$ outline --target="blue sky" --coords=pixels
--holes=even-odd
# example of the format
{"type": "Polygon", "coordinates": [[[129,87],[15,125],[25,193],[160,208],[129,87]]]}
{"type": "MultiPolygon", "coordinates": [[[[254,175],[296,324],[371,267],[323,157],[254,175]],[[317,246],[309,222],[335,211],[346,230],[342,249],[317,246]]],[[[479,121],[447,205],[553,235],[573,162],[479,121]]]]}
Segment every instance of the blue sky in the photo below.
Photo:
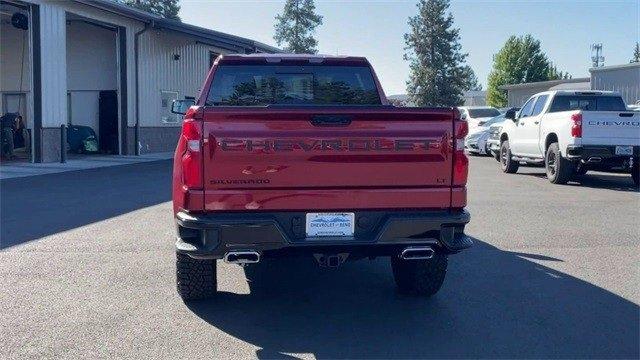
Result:
{"type": "MultiPolygon", "coordinates": [[[[501,47],[510,35],[531,34],[542,42],[542,47],[559,70],[567,71],[575,77],[587,76],[590,63],[590,43],[602,42],[606,65],[629,63],[636,40],[640,42],[640,0],[512,1],[489,1],[453,0],[450,9],[460,30],[463,50],[469,54],[468,60],[484,87],[492,65],[492,57],[501,47]]],[[[387,94],[404,93],[409,71],[407,62],[403,60],[404,47],[403,34],[408,31],[407,18],[417,12],[416,1],[410,0],[362,1],[332,1],[316,0],[317,12],[324,16],[324,23],[316,32],[320,53],[365,56],[372,62],[387,94]]],[[[275,46],[273,38],[274,16],[282,10],[284,1],[226,0],[181,0],[181,18],[188,23],[254,39],[275,46]]]]}

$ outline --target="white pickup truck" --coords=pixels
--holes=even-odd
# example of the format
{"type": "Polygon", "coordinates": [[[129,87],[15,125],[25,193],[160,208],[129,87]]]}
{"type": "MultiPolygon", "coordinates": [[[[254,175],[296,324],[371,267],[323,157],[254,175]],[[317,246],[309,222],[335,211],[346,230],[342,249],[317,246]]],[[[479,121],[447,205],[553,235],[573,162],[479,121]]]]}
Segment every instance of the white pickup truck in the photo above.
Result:
{"type": "Polygon", "coordinates": [[[500,134],[500,163],[504,173],[516,173],[521,162],[544,164],[549,181],[555,184],[563,184],[576,175],[582,175],[590,170],[631,172],[634,183],[638,186],[640,171],[638,165],[640,154],[640,113],[628,110],[620,94],[614,92],[557,90],[539,93],[531,97],[518,112],[508,111],[505,117],[510,120],[505,121],[500,134]]]}

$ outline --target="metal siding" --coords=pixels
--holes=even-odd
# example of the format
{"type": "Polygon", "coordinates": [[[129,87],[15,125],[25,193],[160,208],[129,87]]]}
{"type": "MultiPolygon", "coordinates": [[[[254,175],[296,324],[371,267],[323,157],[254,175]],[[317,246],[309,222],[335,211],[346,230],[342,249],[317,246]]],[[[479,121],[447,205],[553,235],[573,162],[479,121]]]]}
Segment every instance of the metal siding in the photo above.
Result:
{"type": "Polygon", "coordinates": [[[640,65],[636,66],[632,66],[616,69],[605,70],[591,69],[591,88],[594,90],[603,90],[616,91],[621,93],[624,99],[627,104],[633,104],[640,100],[640,65]]]}
{"type": "Polygon", "coordinates": [[[209,69],[209,52],[224,53],[229,53],[222,49],[196,42],[193,37],[184,36],[174,32],[154,29],[143,34],[140,38],[140,115],[140,126],[147,127],[167,126],[171,127],[180,126],[179,123],[171,124],[163,123],[161,119],[161,90],[177,91],[180,99],[187,95],[197,97],[209,69]],[[173,60],[174,54],[180,54],[180,60],[173,60]]]}
{"type": "Polygon", "coordinates": [[[520,107],[532,96],[537,93],[549,90],[549,86],[539,86],[535,87],[530,87],[519,89],[512,89],[508,90],[508,107],[520,107]]]}
{"type": "Polygon", "coordinates": [[[44,3],[40,5],[41,65],[42,105],[42,127],[57,127],[67,122],[66,94],[67,88],[66,55],[66,17],[64,8],[54,4],[44,3]]]}

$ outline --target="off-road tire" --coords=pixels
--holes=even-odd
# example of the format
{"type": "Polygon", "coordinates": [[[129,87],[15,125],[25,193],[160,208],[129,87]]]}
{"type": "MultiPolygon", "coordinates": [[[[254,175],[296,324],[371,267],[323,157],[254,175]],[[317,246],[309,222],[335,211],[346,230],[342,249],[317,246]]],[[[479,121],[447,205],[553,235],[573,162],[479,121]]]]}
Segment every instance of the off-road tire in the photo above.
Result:
{"type": "Polygon", "coordinates": [[[631,170],[631,172],[632,178],[636,188],[640,187],[640,164],[639,164],[636,162],[633,166],[631,170]]]}
{"type": "Polygon", "coordinates": [[[499,159],[503,173],[517,173],[519,166],[519,162],[512,160],[512,157],[509,145],[509,141],[507,139],[501,143],[499,157],[499,159]]]}
{"type": "Polygon", "coordinates": [[[194,259],[184,254],[176,253],[176,269],[177,289],[178,293],[184,301],[209,298],[215,295],[217,291],[216,264],[216,260],[212,259],[194,259]]]}
{"type": "Polygon", "coordinates": [[[548,180],[554,184],[566,184],[570,180],[574,173],[575,169],[575,164],[561,156],[558,143],[551,143],[548,148],[545,157],[545,167],[548,180]]]}
{"type": "Polygon", "coordinates": [[[407,295],[422,296],[428,297],[437,293],[441,287],[444,281],[446,273],[448,261],[447,255],[439,253],[435,253],[431,259],[419,260],[403,260],[396,255],[391,257],[391,265],[395,281],[399,292],[407,295]]]}

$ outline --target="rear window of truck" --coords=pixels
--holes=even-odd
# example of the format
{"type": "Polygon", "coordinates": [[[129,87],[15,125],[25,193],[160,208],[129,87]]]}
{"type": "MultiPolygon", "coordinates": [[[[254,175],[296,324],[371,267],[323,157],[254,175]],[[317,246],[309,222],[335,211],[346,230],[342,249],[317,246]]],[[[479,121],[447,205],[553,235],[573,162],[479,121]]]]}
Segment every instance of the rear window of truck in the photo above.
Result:
{"type": "Polygon", "coordinates": [[[468,109],[469,115],[471,118],[475,118],[494,117],[499,116],[500,114],[499,110],[492,108],[482,108],[478,109],[468,109]]]}
{"type": "Polygon", "coordinates": [[[255,106],[278,105],[382,105],[371,70],[368,66],[331,66],[319,65],[311,66],[289,65],[221,65],[216,69],[207,100],[207,106],[255,106]]]}
{"type": "Polygon", "coordinates": [[[622,98],[617,96],[591,96],[569,95],[560,95],[555,97],[551,105],[549,112],[558,112],[574,110],[593,111],[626,111],[627,109],[625,104],[622,98]]]}

